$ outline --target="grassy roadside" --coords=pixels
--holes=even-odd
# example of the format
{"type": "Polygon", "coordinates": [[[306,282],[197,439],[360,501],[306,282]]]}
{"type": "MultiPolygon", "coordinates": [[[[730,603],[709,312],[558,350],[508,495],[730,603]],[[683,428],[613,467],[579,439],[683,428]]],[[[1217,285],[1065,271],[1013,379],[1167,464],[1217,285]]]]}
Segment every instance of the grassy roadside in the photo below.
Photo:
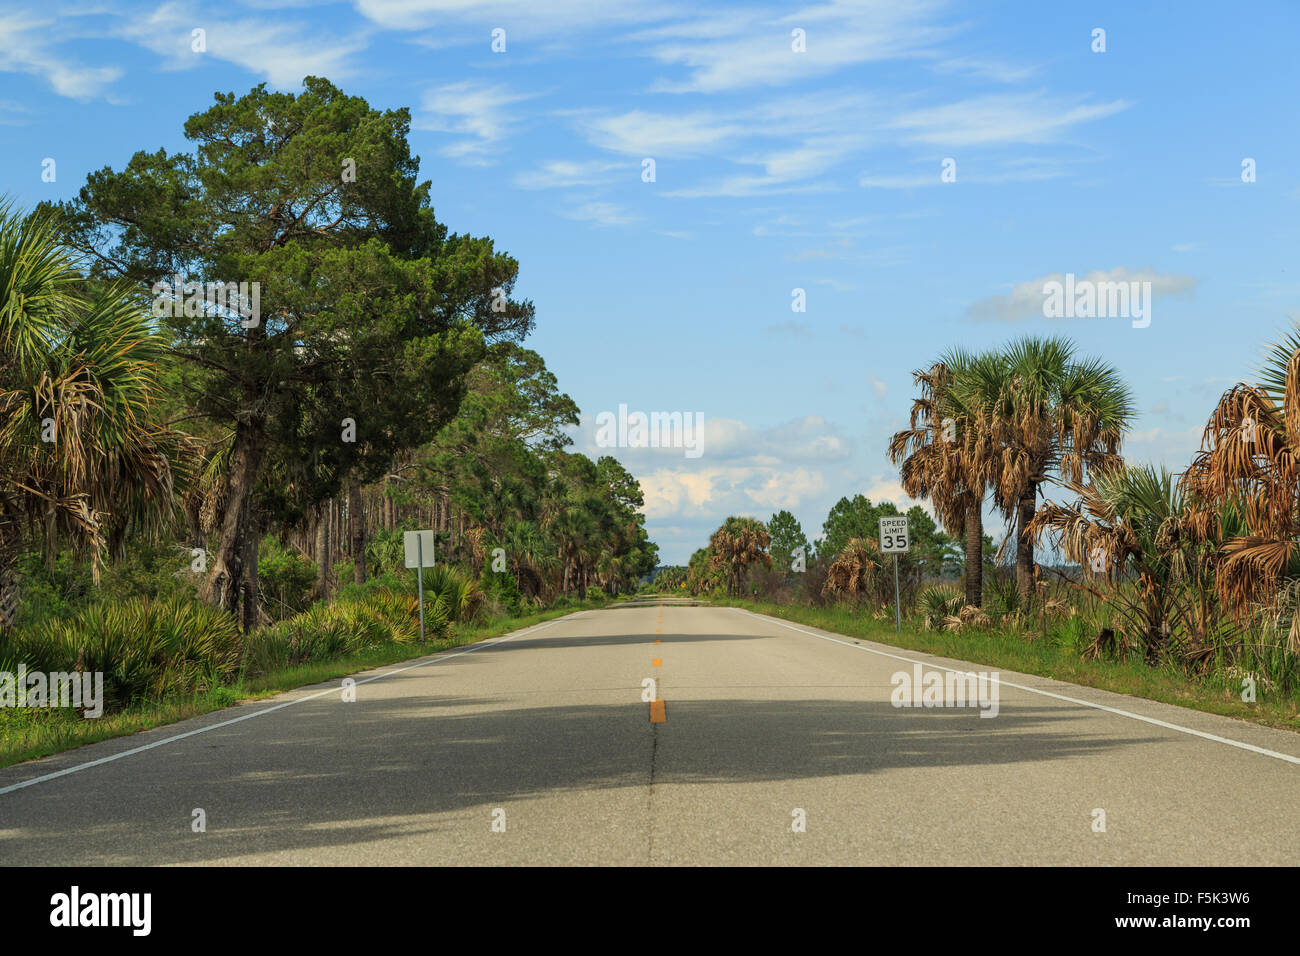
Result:
{"type": "Polygon", "coordinates": [[[555,608],[520,617],[501,619],[475,625],[455,625],[450,639],[429,641],[422,651],[417,644],[392,643],[332,660],[302,664],[235,681],[189,697],[142,702],[95,719],[84,719],[65,709],[0,709],[0,768],[35,759],[94,742],[128,735],[229,707],[239,702],[269,698],[283,691],[335,679],[497,637],[597,605],[555,608]]]}
{"type": "Polygon", "coordinates": [[[870,640],[885,645],[974,662],[989,668],[1001,668],[1144,698],[1286,730],[1300,731],[1300,698],[1275,693],[1265,682],[1258,683],[1255,704],[1241,701],[1241,680],[1217,676],[1193,677],[1172,666],[1150,667],[1139,660],[1115,661],[1084,659],[1077,651],[1033,634],[998,631],[926,631],[904,623],[901,633],[895,633],[893,620],[881,621],[843,607],[816,608],[798,605],[783,606],[744,600],[714,599],[707,603],[737,607],[851,637],[870,640]]]}

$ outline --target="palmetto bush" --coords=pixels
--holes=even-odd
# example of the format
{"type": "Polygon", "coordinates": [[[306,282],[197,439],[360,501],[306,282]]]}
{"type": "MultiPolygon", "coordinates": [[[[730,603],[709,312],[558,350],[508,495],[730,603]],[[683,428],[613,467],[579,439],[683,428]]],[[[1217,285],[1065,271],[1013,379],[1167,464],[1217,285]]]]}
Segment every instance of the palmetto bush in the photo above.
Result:
{"type": "Polygon", "coordinates": [[[144,698],[154,698],[203,690],[233,677],[239,666],[243,640],[233,619],[223,612],[191,601],[135,599],[120,603],[91,605],[68,620],[48,621],[28,629],[15,631],[0,644],[0,660],[25,663],[30,670],[103,672],[106,695],[110,704],[120,705],[144,698]]]}
{"type": "MultiPolygon", "coordinates": [[[[364,597],[328,605],[316,605],[301,614],[258,631],[249,638],[246,657],[247,672],[261,674],[282,667],[334,659],[391,643],[411,643],[419,639],[417,602],[414,596],[385,588],[371,592],[364,597]]],[[[426,630],[432,638],[446,637],[452,623],[441,606],[434,608],[426,595],[426,630]]]]}
{"type": "Polygon", "coordinates": [[[426,630],[431,610],[445,616],[447,628],[452,624],[472,621],[478,614],[484,600],[483,595],[476,582],[448,565],[439,565],[425,572],[423,578],[426,608],[426,630]]]}
{"type": "MultiPolygon", "coordinates": [[[[72,618],[48,621],[0,634],[0,670],[14,671],[21,662],[31,671],[103,671],[107,703],[116,708],[132,702],[204,691],[233,680],[240,672],[253,676],[294,665],[326,661],[390,644],[412,644],[420,638],[417,596],[384,585],[331,605],[317,604],[302,613],[244,637],[231,616],[221,610],[188,599],[154,600],[143,598],[90,605],[72,618]]],[[[426,633],[431,640],[446,639],[455,623],[471,621],[479,612],[484,598],[475,583],[453,568],[435,568],[426,574],[426,633]]]]}
{"type": "Polygon", "coordinates": [[[928,630],[940,627],[945,619],[959,613],[965,603],[965,594],[954,585],[933,585],[923,589],[918,596],[918,609],[923,616],[924,627],[928,630]]]}

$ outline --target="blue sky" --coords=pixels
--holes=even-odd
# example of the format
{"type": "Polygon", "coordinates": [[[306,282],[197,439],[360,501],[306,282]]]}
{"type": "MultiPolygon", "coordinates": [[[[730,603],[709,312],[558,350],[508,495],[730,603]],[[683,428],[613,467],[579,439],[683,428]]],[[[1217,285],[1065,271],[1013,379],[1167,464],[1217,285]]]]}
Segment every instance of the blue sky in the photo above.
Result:
{"type": "Polygon", "coordinates": [[[912,372],[949,346],[987,347],[1024,333],[1062,333],[1115,364],[1133,385],[1140,414],[1126,454],[1184,468],[1218,394],[1252,370],[1263,346],[1296,320],[1300,289],[1294,253],[1300,228],[1300,140],[1296,120],[1298,5],[1260,2],[1247,9],[1200,3],[817,2],[806,4],[601,3],[594,0],[372,0],[327,4],[274,0],[120,3],[0,4],[0,189],[22,204],[73,197],[91,170],[123,164],[136,149],[185,149],[181,126],[219,91],[245,92],[258,82],[293,91],[306,73],[324,76],[379,108],[411,107],[412,138],[439,217],[456,231],[490,235],[522,263],[517,293],[536,302],[539,328],[530,340],[585,412],[576,448],[596,455],[594,416],[617,409],[702,412],[706,424],[701,457],[673,449],[615,451],[643,483],[651,532],[666,562],[682,563],[727,514],[792,510],[813,537],[835,499],[858,492],[906,504],[883,448],[909,412],[912,372]],[[1046,277],[1068,273],[1151,280],[1154,296],[1149,328],[1119,318],[1045,319],[1033,296],[1046,277]],[[792,289],[806,290],[806,312],[792,312],[792,289]],[[206,30],[206,52],[192,52],[192,30],[206,30]],[[56,181],[41,181],[43,159],[56,160],[56,181]],[[1255,160],[1256,182],[1242,182],[1243,159],[1255,160]],[[956,181],[940,181],[944,160],[955,160],[956,181]],[[655,159],[655,182],[642,181],[643,159],[655,159]],[[494,29],[505,30],[505,52],[492,51],[494,29]],[[1105,52],[1093,52],[1095,28],[1105,29],[1105,52]],[[806,50],[794,52],[793,30],[803,30],[806,50]]]}

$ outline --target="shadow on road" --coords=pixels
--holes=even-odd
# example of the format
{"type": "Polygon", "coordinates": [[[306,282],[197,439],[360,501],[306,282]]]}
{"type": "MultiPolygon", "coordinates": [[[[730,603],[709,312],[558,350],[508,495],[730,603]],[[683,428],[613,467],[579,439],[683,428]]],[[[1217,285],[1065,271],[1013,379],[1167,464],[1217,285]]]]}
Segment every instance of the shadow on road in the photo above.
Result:
{"type": "MultiPolygon", "coordinates": [[[[461,826],[454,818],[411,818],[508,804],[514,799],[572,791],[646,786],[654,748],[657,788],[680,783],[803,780],[839,775],[870,775],[897,768],[1023,765],[1105,752],[1161,739],[1134,735],[1089,736],[1069,726],[1083,708],[1027,705],[1004,700],[997,719],[980,719],[977,710],[904,710],[879,701],[717,699],[669,702],[669,721],[653,731],[644,704],[502,707],[502,702],[482,697],[424,696],[366,700],[364,691],[355,705],[328,698],[305,702],[271,716],[223,728],[58,780],[0,797],[0,860],[10,863],[59,860],[75,845],[80,864],[215,861],[248,853],[360,844],[461,826]],[[204,807],[211,823],[201,840],[187,832],[191,807],[204,807]]],[[[594,639],[616,643],[645,641],[639,637],[594,639]]]]}

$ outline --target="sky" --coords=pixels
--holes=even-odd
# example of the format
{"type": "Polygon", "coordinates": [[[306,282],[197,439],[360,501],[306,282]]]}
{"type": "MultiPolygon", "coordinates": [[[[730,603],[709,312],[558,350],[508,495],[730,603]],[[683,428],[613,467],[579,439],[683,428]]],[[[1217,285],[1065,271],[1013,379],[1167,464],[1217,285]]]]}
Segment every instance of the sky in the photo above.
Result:
{"type": "Polygon", "coordinates": [[[587,0],[242,0],[128,3],[0,3],[0,192],[22,206],[74,197],[92,170],[122,167],[136,150],[184,150],[183,123],[221,92],[244,93],[257,84],[294,92],[305,75],[323,76],[377,108],[410,108],[411,140],[438,217],[454,231],[488,236],[521,262],[515,294],[535,302],[538,326],[529,340],[584,412],[574,450],[617,456],[642,483],[649,530],[665,563],[683,563],[727,516],[791,510],[814,539],[835,500],[858,493],[908,506],[885,450],[889,435],[907,424],[915,372],[950,347],[990,348],[1025,334],[1062,334],[1114,365],[1133,387],[1137,413],[1125,457],[1185,469],[1219,394],[1252,374],[1264,349],[1300,317],[1300,124],[1296,124],[1298,4],[956,2],[640,3],[587,0]],[[1152,283],[1148,325],[1123,316],[1045,318],[1043,283],[1066,276],[1152,283]],[[699,449],[602,447],[595,419],[619,409],[703,416],[699,449]]]}

